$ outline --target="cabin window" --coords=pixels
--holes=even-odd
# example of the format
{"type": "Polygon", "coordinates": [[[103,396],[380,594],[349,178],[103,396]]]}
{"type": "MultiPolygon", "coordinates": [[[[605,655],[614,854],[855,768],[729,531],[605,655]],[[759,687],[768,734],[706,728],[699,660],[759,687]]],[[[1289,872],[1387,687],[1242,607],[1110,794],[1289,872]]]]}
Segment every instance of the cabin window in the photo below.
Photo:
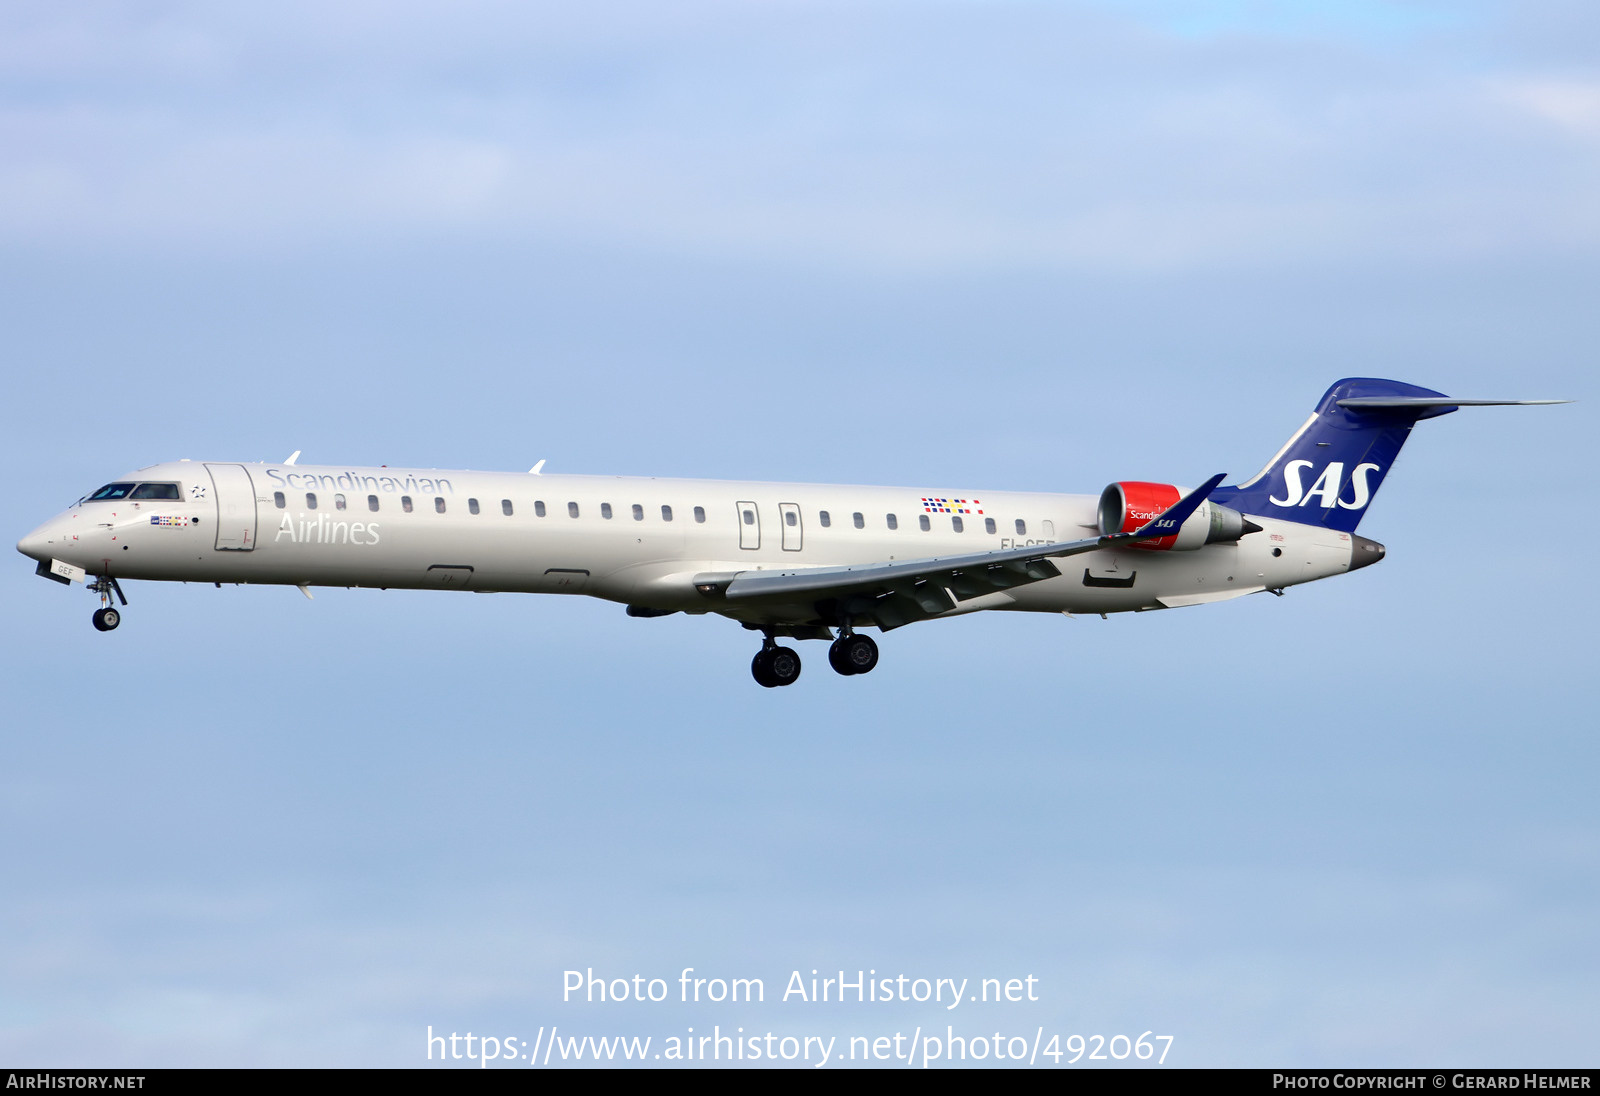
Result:
{"type": "Polygon", "coordinates": [[[744,524],[753,526],[756,520],[754,510],[748,509],[742,510],[742,519],[744,524]]]}
{"type": "Polygon", "coordinates": [[[897,530],[898,526],[897,516],[892,513],[886,515],[886,523],[889,530],[897,530]]]}
{"type": "Polygon", "coordinates": [[[413,512],[413,499],[409,496],[402,496],[401,502],[403,511],[407,513],[413,512]]]}
{"type": "Polygon", "coordinates": [[[698,523],[704,523],[706,519],[703,506],[695,506],[693,511],[695,521],[698,523]]]}
{"type": "Polygon", "coordinates": [[[613,515],[612,507],[610,503],[602,503],[600,510],[602,518],[608,520],[612,519],[613,515]]]}
{"type": "Polygon", "coordinates": [[[469,513],[475,515],[480,514],[480,506],[478,500],[475,498],[469,498],[468,505],[469,513]]]}
{"type": "Polygon", "coordinates": [[[854,512],[852,516],[852,521],[855,528],[860,529],[864,529],[864,515],[860,512],[854,512]]]}
{"type": "Polygon", "coordinates": [[[536,516],[541,518],[545,517],[547,512],[545,503],[541,500],[536,500],[534,505],[536,516]]]}
{"type": "Polygon", "coordinates": [[[671,522],[673,518],[672,506],[664,504],[661,508],[661,514],[663,522],[671,522]]]}
{"type": "Polygon", "coordinates": [[[992,518],[985,518],[985,531],[989,534],[995,534],[997,530],[996,521],[992,518]]]}
{"type": "Polygon", "coordinates": [[[317,509],[318,503],[315,493],[308,492],[305,497],[305,502],[307,509],[313,510],[317,509]]]}
{"type": "Polygon", "coordinates": [[[784,517],[786,524],[790,527],[794,527],[798,525],[798,516],[795,511],[790,510],[784,512],[784,517]]]}
{"type": "Polygon", "coordinates": [[[446,503],[444,497],[435,497],[434,501],[436,513],[443,514],[446,512],[446,503]]]}
{"type": "Polygon", "coordinates": [[[959,516],[954,516],[952,519],[952,525],[953,531],[959,533],[964,531],[964,526],[962,518],[959,516]]]}
{"type": "Polygon", "coordinates": [[[501,505],[504,516],[512,516],[514,511],[513,504],[510,499],[502,499],[501,505]]]}
{"type": "Polygon", "coordinates": [[[569,517],[575,519],[579,517],[579,504],[574,501],[569,501],[568,508],[569,517]]]}
{"type": "Polygon", "coordinates": [[[919,515],[919,525],[921,530],[925,532],[930,531],[931,525],[929,516],[927,514],[919,515]]]}
{"type": "Polygon", "coordinates": [[[1018,536],[1026,536],[1027,529],[1025,520],[1021,519],[1016,519],[1015,524],[1015,531],[1018,536]]]}
{"type": "Polygon", "coordinates": [[[831,526],[831,516],[828,511],[823,510],[819,512],[819,522],[822,527],[827,528],[831,526]]]}
{"type": "Polygon", "coordinates": [[[177,484],[167,483],[146,483],[138,485],[129,496],[132,500],[181,500],[182,496],[177,484]]]}
{"type": "Polygon", "coordinates": [[[347,506],[346,497],[341,493],[336,493],[334,499],[335,509],[339,511],[346,510],[347,506]]]}
{"type": "Polygon", "coordinates": [[[379,511],[380,505],[378,496],[374,494],[367,497],[367,502],[369,511],[375,512],[379,511]]]}
{"type": "Polygon", "coordinates": [[[282,491],[274,492],[274,503],[276,507],[281,510],[286,508],[286,498],[282,491]]]}
{"type": "Polygon", "coordinates": [[[642,521],[644,517],[643,508],[641,504],[633,504],[631,509],[633,520],[638,521],[642,521]]]}

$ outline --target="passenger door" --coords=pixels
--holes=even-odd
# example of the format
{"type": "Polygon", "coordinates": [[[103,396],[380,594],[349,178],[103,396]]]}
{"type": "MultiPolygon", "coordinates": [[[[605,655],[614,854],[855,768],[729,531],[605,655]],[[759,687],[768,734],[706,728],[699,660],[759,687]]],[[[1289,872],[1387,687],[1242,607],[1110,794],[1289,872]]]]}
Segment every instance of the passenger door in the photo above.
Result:
{"type": "Polygon", "coordinates": [[[214,486],[217,509],[217,527],[215,548],[219,550],[250,551],[255,547],[257,531],[257,502],[253,485],[248,471],[240,464],[205,464],[214,486]]]}

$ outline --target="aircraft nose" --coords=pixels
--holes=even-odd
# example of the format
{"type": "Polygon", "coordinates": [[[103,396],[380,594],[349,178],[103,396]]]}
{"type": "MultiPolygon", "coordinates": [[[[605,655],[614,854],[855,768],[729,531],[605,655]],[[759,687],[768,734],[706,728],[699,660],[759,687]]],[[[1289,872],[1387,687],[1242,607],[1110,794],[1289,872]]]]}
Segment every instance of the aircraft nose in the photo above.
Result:
{"type": "Polygon", "coordinates": [[[28,534],[18,541],[17,546],[18,551],[26,556],[43,562],[49,558],[45,550],[46,540],[44,533],[44,526],[28,534]]]}
{"type": "Polygon", "coordinates": [[[38,527],[17,542],[17,550],[26,556],[42,562],[48,562],[56,553],[52,550],[57,546],[52,542],[60,540],[57,520],[53,520],[38,527]]]}
{"type": "Polygon", "coordinates": [[[1353,535],[1352,554],[1349,570],[1353,571],[1373,564],[1383,559],[1386,553],[1386,548],[1380,543],[1359,535],[1353,535]]]}

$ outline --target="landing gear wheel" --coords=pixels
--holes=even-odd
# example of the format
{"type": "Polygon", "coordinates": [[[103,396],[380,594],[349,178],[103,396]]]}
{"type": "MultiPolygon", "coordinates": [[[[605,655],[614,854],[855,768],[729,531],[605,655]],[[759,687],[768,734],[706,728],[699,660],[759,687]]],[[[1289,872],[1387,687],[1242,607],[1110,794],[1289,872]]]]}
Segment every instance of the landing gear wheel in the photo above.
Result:
{"type": "Polygon", "coordinates": [[[790,685],[799,677],[801,670],[801,661],[798,655],[792,648],[776,647],[770,653],[768,663],[769,669],[777,685],[782,686],[790,685]]]}
{"type": "Polygon", "coordinates": [[[776,687],[778,683],[772,675],[768,665],[768,650],[762,650],[757,653],[752,660],[751,669],[752,674],[757,683],[763,687],[768,688],[776,687]]]}
{"type": "Polygon", "coordinates": [[[855,672],[845,658],[845,650],[846,640],[850,637],[840,637],[830,646],[828,656],[830,665],[840,676],[852,676],[855,672]]]}
{"type": "Polygon", "coordinates": [[[752,662],[752,674],[759,685],[769,688],[790,685],[799,677],[801,664],[798,654],[792,649],[774,646],[765,648],[756,655],[752,662]]]}
{"type": "Polygon", "coordinates": [[[834,670],[844,676],[868,673],[877,665],[879,655],[876,643],[868,636],[853,633],[838,638],[831,646],[829,652],[829,661],[834,670]]]}
{"type": "Polygon", "coordinates": [[[114,630],[120,623],[120,614],[116,609],[107,607],[95,611],[92,618],[94,627],[102,632],[114,630]]]}

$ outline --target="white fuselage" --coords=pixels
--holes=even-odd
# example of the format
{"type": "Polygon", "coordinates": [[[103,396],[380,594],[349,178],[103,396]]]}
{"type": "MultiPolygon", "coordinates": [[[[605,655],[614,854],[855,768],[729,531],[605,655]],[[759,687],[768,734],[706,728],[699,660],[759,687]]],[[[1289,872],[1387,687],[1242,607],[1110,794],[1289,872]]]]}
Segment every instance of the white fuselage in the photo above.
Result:
{"type": "MultiPolygon", "coordinates": [[[[63,561],[90,573],[130,579],[584,594],[656,610],[711,611],[759,623],[759,609],[708,604],[695,585],[695,575],[877,563],[992,551],[1094,536],[1096,496],[728,481],[184,461],[143,468],[124,480],[178,484],[178,498],[82,501],[24,538],[18,548],[35,559],[63,561]]],[[[962,601],[946,615],[984,609],[1108,613],[1203,603],[1341,574],[1351,568],[1351,535],[1257,516],[1261,532],[1181,553],[1120,546],[1063,560],[1061,576],[962,601]]]]}

